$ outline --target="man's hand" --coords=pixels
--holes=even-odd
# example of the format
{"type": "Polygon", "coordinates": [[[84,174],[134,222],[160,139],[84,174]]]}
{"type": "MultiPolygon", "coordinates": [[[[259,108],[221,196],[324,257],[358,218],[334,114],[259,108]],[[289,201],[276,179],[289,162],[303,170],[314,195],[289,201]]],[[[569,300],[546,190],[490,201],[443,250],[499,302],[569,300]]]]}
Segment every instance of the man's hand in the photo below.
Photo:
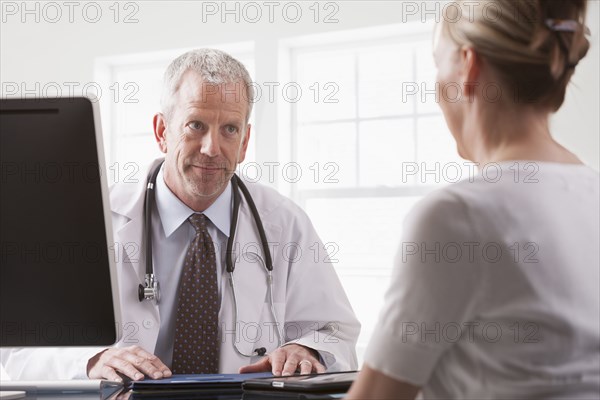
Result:
{"type": "Polygon", "coordinates": [[[299,369],[301,374],[322,373],[326,371],[325,367],[320,363],[317,357],[318,355],[316,351],[297,344],[289,344],[277,349],[256,363],[241,367],[238,373],[263,372],[271,371],[276,376],[288,376],[293,374],[299,369]]]}
{"type": "Polygon", "coordinates": [[[172,372],[169,369],[159,358],[137,346],[131,346],[124,348],[113,348],[107,349],[97,354],[88,361],[87,368],[87,374],[90,379],[104,379],[116,381],[123,381],[118,372],[134,380],[142,380],[145,375],[155,379],[159,379],[172,376],[172,372]]]}

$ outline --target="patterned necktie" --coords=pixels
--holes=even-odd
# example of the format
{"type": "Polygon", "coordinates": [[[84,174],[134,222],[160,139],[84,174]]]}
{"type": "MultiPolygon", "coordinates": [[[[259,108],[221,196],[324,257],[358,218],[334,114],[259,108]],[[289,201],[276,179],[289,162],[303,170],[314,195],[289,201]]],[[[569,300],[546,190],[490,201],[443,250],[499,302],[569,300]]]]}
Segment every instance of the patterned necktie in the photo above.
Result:
{"type": "Polygon", "coordinates": [[[207,219],[203,214],[194,214],[188,218],[197,232],[188,249],[180,281],[173,355],[172,369],[174,374],[189,374],[218,373],[219,361],[218,324],[219,303],[216,268],[216,260],[214,246],[206,227],[207,219]]]}

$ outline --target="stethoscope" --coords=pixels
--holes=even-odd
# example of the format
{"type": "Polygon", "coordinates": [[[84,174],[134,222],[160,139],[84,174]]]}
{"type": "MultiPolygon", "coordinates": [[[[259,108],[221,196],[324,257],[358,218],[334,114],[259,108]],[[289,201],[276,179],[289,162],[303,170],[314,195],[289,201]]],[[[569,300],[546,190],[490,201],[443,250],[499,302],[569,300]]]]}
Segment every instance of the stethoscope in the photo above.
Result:
{"type": "MultiPolygon", "coordinates": [[[[229,281],[232,293],[234,308],[233,320],[235,329],[233,344],[237,353],[245,357],[262,356],[267,352],[265,347],[256,348],[252,354],[245,354],[237,346],[237,334],[238,310],[234,278],[235,264],[232,257],[233,253],[233,248],[241,201],[240,191],[244,196],[256,225],[261,242],[265,259],[255,253],[249,253],[262,262],[266,272],[269,295],[270,311],[275,324],[279,348],[282,343],[282,335],[275,311],[273,296],[273,279],[272,275],[273,265],[264,228],[259,214],[255,204],[246,186],[237,175],[233,174],[231,179],[233,198],[233,210],[230,228],[230,232],[226,248],[226,270],[229,274],[229,281]]],[[[152,170],[148,176],[145,197],[145,215],[144,236],[146,255],[146,269],[144,281],[144,285],[140,284],[138,288],[138,297],[140,302],[144,300],[154,300],[158,303],[160,299],[160,285],[153,272],[151,233],[151,212],[155,205],[155,187],[157,176],[164,161],[152,170]]],[[[240,259],[236,257],[236,262],[240,259]]]]}

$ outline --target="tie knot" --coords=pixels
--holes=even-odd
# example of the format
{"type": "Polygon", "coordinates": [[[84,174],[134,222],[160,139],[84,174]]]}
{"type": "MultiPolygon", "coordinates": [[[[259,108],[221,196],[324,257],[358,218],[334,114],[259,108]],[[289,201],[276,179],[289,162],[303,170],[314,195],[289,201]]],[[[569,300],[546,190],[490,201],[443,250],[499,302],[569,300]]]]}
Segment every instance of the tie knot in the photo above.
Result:
{"type": "Polygon", "coordinates": [[[190,222],[196,231],[197,235],[205,230],[206,230],[206,218],[204,214],[201,214],[195,213],[188,218],[190,222]]]}

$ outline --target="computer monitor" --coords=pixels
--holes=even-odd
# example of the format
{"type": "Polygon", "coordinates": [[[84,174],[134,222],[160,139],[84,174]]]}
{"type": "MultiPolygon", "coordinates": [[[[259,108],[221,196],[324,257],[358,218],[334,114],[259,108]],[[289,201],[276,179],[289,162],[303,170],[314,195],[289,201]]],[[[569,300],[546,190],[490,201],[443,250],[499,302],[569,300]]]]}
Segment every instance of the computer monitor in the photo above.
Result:
{"type": "Polygon", "coordinates": [[[116,342],[119,315],[115,267],[111,249],[113,244],[108,195],[98,106],[94,98],[63,98],[0,99],[0,290],[1,346],[106,346],[116,342]]]}

